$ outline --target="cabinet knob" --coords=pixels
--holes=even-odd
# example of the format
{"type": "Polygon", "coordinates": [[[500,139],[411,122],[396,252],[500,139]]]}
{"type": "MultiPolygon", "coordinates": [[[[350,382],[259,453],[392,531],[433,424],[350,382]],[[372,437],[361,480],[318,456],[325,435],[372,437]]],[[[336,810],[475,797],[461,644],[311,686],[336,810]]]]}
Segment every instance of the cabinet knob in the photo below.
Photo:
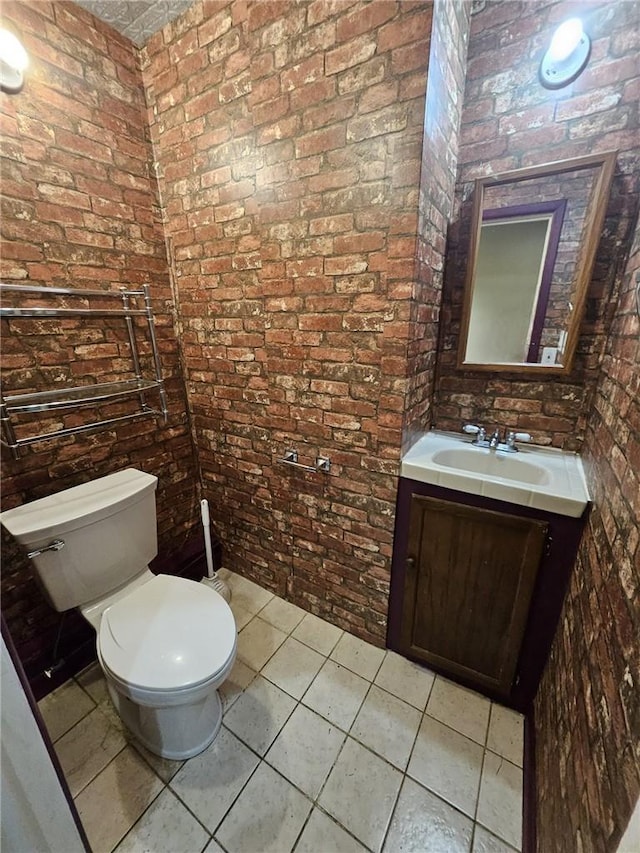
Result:
{"type": "Polygon", "coordinates": [[[408,557],[406,560],[406,566],[408,570],[412,571],[415,567],[415,558],[413,557],[408,557]]]}

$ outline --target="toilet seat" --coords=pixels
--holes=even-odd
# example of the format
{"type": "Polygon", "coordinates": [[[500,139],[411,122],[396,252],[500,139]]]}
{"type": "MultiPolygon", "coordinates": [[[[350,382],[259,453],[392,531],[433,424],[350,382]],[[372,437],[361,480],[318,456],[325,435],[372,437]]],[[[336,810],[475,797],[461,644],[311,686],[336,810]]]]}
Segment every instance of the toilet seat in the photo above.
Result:
{"type": "Polygon", "coordinates": [[[235,655],[237,637],[234,617],[226,601],[208,586],[168,575],[157,575],[106,609],[103,614],[97,637],[98,653],[105,669],[119,683],[152,692],[172,692],[192,689],[210,682],[229,665],[235,655]]]}

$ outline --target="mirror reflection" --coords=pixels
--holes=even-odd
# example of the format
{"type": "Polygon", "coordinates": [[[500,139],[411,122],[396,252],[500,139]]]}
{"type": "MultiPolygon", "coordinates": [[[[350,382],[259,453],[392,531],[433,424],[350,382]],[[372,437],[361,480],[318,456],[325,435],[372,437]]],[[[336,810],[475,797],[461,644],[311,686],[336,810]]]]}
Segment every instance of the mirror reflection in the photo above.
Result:
{"type": "Polygon", "coordinates": [[[523,170],[476,182],[473,223],[458,366],[501,367],[506,369],[521,365],[560,370],[569,370],[577,339],[579,324],[603,218],[616,155],[611,153],[523,170]]]}

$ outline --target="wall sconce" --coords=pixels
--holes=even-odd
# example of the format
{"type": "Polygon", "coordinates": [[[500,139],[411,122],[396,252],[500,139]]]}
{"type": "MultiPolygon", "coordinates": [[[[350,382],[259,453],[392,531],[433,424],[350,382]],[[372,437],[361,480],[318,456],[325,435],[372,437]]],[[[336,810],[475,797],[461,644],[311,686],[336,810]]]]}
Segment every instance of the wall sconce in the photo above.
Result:
{"type": "Polygon", "coordinates": [[[574,81],[582,72],[586,66],[590,55],[591,43],[588,35],[584,32],[582,24],[579,18],[571,18],[559,25],[552,38],[550,45],[541,62],[539,70],[539,78],[543,87],[550,89],[559,89],[574,81]]]}
{"type": "Polygon", "coordinates": [[[15,34],[5,28],[0,28],[0,90],[12,94],[20,91],[24,82],[24,77],[23,73],[28,64],[28,56],[23,46],[15,34]]]}

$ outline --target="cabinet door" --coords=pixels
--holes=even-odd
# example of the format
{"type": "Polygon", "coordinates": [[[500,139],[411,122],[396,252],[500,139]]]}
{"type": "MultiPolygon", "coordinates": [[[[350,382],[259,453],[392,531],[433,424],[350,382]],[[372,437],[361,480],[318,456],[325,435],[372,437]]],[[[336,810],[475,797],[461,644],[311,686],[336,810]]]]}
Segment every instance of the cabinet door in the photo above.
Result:
{"type": "Polygon", "coordinates": [[[401,639],[403,649],[408,655],[504,696],[509,694],[513,682],[537,571],[542,556],[547,528],[547,523],[413,494],[411,505],[406,578],[403,599],[401,639]]]}

